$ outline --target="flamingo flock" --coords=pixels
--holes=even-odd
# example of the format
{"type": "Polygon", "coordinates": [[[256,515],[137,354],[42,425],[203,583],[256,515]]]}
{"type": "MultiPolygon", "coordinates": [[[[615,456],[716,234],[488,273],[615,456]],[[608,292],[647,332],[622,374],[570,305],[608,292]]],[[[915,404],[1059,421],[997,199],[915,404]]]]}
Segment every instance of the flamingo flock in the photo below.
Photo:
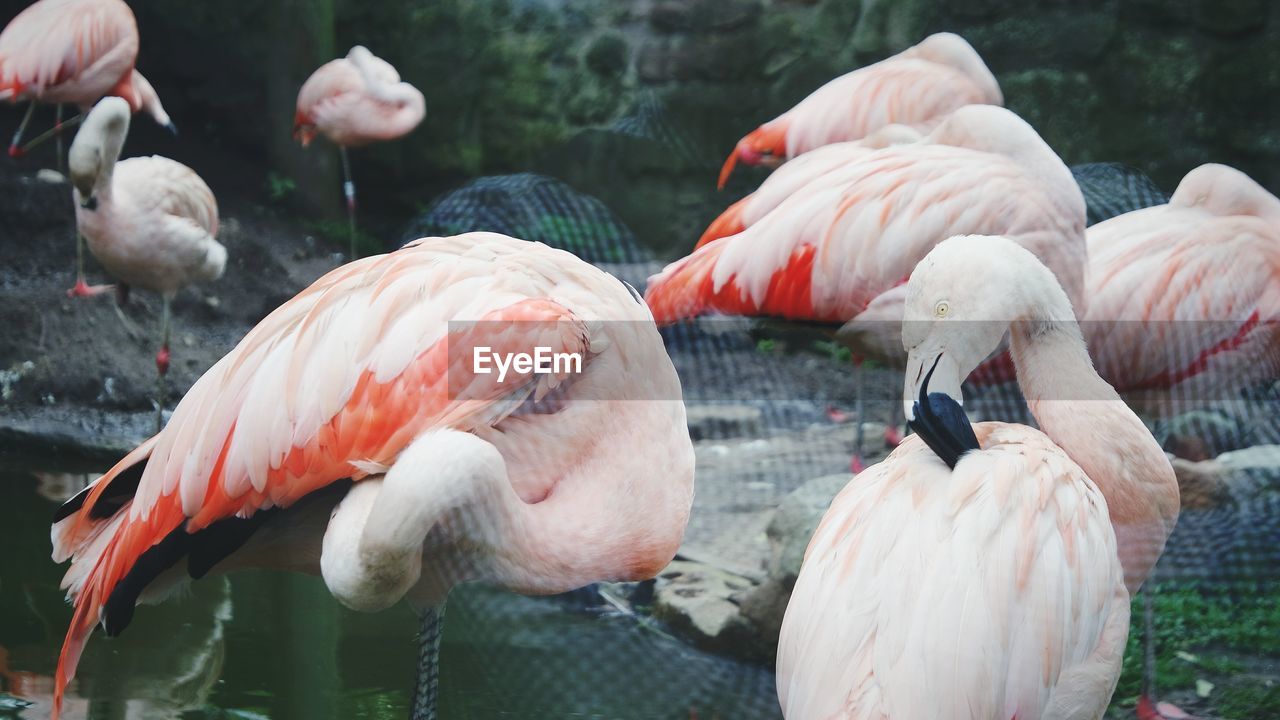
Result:
{"type": "MultiPolygon", "coordinates": [[[[357,258],[354,189],[346,148],[403,137],[425,119],[425,96],[363,45],[318,68],[298,92],[293,135],[305,146],[321,134],[341,150],[351,258],[273,311],[196,382],[154,434],[58,510],[52,529],[53,559],[71,562],[63,583],[75,610],[56,669],[52,717],[56,720],[86,642],[99,624],[109,637],[127,629],[138,604],[161,601],[200,577],[253,567],[318,574],[336,600],[356,610],[378,611],[408,598],[420,614],[422,648],[413,717],[436,718],[443,611],[452,587],[481,580],[524,594],[555,594],[596,582],[652,579],[677,554],[692,507],[695,462],[679,382],[657,326],[715,313],[826,323],[856,354],[901,370],[908,435],[883,462],[858,469],[815,531],[783,620],[777,655],[778,701],[787,720],[962,717],[977,720],[1102,718],[1117,684],[1130,627],[1130,601],[1153,571],[1180,512],[1179,488],[1170,462],[1143,420],[1276,378],[1280,361],[1280,200],[1235,169],[1210,163],[1188,172],[1168,203],[1120,215],[1086,229],[1086,202],[1066,165],[1030,125],[1008,109],[995,78],[965,39],[942,32],[891,58],[835,79],[737,143],[717,179],[722,188],[738,162],[778,168],[758,189],[723,210],[684,256],[651,278],[645,293],[564,251],[489,232],[418,240],[388,254],[357,258]],[[969,421],[961,386],[982,365],[1018,385],[1038,426],[969,421]],[[543,350],[578,363],[490,372],[476,360],[482,352],[537,358],[543,350]]],[[[133,113],[142,110],[172,128],[153,87],[137,72],[138,24],[123,0],[38,0],[0,32],[0,99],[78,105],[84,113],[67,162],[78,231],[122,295],[133,285],[161,295],[157,407],[164,408],[173,297],[190,284],[216,282],[228,266],[214,193],[192,168],[159,156],[121,159],[133,113]]],[[[1144,720],[1186,716],[1156,699],[1148,681],[1137,711],[1144,720]]],[[[111,286],[88,286],[79,265],[73,296],[97,295],[111,286]]],[[[9,151],[18,156],[32,111],[28,108],[9,151]]]]}

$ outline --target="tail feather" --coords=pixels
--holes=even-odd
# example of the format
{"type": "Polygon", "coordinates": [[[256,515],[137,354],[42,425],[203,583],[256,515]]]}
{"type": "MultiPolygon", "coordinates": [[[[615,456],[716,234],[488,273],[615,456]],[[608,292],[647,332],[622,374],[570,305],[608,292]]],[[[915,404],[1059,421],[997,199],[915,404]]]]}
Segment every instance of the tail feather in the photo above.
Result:
{"type": "Polygon", "coordinates": [[[748,195],[731,205],[716,218],[704,232],[695,246],[695,250],[701,248],[712,241],[720,238],[730,236],[742,232],[745,228],[743,217],[747,204],[752,196],[748,195]]]}
{"type": "Polygon", "coordinates": [[[716,287],[713,271],[723,251],[733,239],[725,238],[710,243],[690,256],[669,266],[661,273],[651,279],[645,296],[657,323],[669,323],[712,312],[739,315],[764,315],[785,318],[828,322],[838,319],[830,308],[823,314],[816,313],[812,295],[812,278],[816,249],[811,245],[803,245],[795,249],[785,264],[773,271],[762,297],[756,298],[738,286],[734,276],[716,287]]]}
{"type": "Polygon", "coordinates": [[[58,720],[66,687],[73,678],[84,648],[95,624],[101,606],[101,602],[78,602],[60,654],[55,677],[55,685],[52,711],[50,720],[58,720]]]}
{"type": "Polygon", "coordinates": [[[732,151],[723,164],[718,179],[717,188],[722,191],[736,166],[739,156],[739,147],[735,146],[734,150],[732,151]]]}

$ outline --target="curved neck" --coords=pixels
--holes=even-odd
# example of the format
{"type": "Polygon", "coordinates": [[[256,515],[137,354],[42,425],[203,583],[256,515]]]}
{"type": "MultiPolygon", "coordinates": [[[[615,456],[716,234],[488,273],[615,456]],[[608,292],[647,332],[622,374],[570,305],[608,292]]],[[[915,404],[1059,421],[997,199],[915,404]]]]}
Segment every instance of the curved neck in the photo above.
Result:
{"type": "Polygon", "coordinates": [[[1011,326],[1011,352],[1021,388],[1032,414],[1043,431],[1073,459],[1102,492],[1107,501],[1130,591],[1135,592],[1157,561],[1178,514],[1178,487],[1168,460],[1145,425],[1095,370],[1075,321],[1018,321],[1011,326]]]}

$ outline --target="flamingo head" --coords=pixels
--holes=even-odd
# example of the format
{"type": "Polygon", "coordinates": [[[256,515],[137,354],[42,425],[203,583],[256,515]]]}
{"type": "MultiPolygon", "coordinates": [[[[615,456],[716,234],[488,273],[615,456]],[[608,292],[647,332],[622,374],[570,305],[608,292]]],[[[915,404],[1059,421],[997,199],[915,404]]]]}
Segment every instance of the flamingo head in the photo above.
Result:
{"type": "Polygon", "coordinates": [[[314,140],[317,134],[316,128],[307,115],[300,111],[295,114],[293,134],[294,139],[300,142],[303,147],[308,147],[310,143],[314,140]]]}
{"type": "Polygon", "coordinates": [[[908,282],[903,314],[902,341],[908,357],[903,402],[909,420],[917,417],[917,409],[938,392],[962,405],[961,384],[973,370],[1000,347],[1006,333],[1015,324],[1031,333],[1078,332],[1069,300],[1054,274],[1029,251],[1005,237],[957,236],[936,245],[914,269],[908,282]]]}
{"type": "Polygon", "coordinates": [[[718,188],[723,189],[738,161],[748,165],[764,165],[770,167],[776,167],[786,160],[786,132],[788,124],[784,119],[780,118],[756,129],[741,139],[722,167],[718,182],[718,188]]]}
{"type": "Polygon", "coordinates": [[[70,179],[82,207],[91,210],[96,209],[97,203],[95,189],[104,174],[109,178],[109,172],[119,155],[129,128],[131,109],[127,101],[117,96],[107,96],[100,100],[88,114],[81,128],[77,133],[68,154],[68,166],[70,179]]]}

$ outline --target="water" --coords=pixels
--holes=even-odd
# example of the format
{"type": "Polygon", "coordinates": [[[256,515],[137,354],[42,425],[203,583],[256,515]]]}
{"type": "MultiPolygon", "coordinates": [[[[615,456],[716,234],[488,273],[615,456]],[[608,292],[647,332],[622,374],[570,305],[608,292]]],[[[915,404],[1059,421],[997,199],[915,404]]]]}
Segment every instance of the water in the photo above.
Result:
{"type": "MultiPolygon", "coordinates": [[[[360,614],[338,606],[318,578],[281,573],[249,572],[195,582],[190,593],[159,606],[140,608],[131,626],[118,638],[92,637],[66,703],[64,717],[105,719],[394,718],[407,717],[416,659],[416,618],[405,604],[379,614],[360,614]]],[[[579,595],[533,599],[477,586],[456,591],[450,600],[442,652],[441,716],[453,720],[492,718],[762,719],[779,717],[771,670],[695,651],[645,620],[601,610],[579,595]]],[[[0,523],[6,543],[0,568],[0,689],[0,718],[47,718],[58,651],[71,614],[58,586],[64,568],[49,559],[48,521],[61,496],[75,479],[0,471],[0,523]]]]}

